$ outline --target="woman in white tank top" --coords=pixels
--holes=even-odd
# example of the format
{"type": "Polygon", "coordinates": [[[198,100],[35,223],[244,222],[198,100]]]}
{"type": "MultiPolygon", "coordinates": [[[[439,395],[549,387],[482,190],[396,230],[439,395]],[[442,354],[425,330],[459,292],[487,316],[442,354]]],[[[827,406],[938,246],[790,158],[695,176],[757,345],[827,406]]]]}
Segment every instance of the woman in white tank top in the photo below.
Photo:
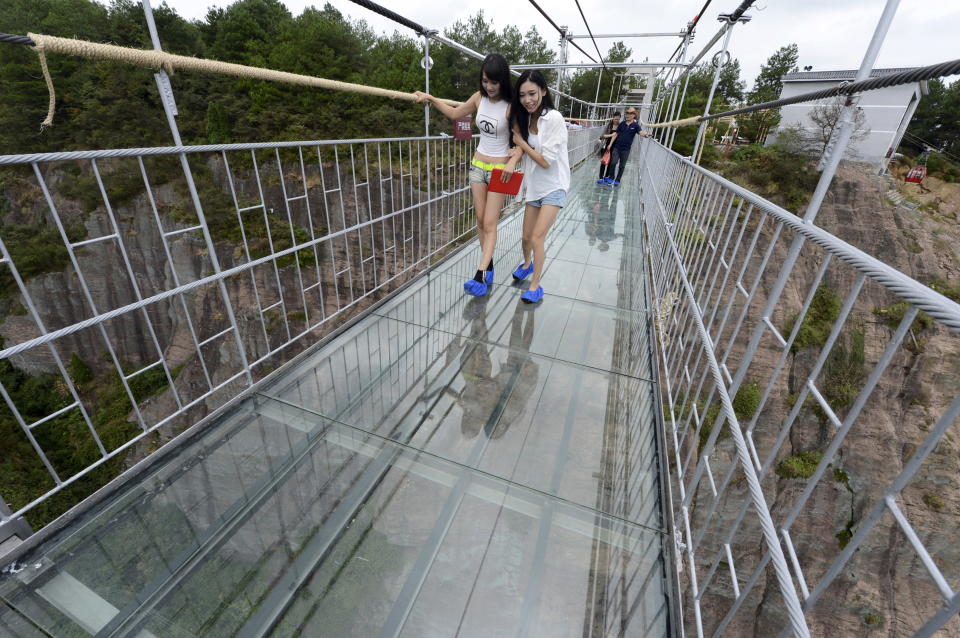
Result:
{"type": "Polygon", "coordinates": [[[497,239],[497,223],[507,195],[487,191],[493,168],[500,168],[509,174],[513,172],[522,155],[516,148],[510,149],[511,133],[509,119],[513,89],[511,85],[509,67],[502,55],[488,54],[481,65],[480,90],[476,92],[465,102],[455,108],[427,93],[416,91],[417,103],[429,102],[451,120],[475,114],[475,121],[480,133],[480,140],[470,166],[470,183],[476,211],[478,235],[482,254],[474,278],[464,283],[464,290],[475,296],[485,296],[494,280],[493,258],[497,239]]]}

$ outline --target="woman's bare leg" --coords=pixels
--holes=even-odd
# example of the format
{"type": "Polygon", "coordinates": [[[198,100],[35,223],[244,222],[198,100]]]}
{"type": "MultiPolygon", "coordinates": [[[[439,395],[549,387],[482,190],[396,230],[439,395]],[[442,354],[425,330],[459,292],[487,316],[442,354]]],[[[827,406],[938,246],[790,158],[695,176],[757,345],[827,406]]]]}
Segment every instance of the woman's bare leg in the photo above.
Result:
{"type": "Polygon", "coordinates": [[[497,240],[497,226],[506,195],[487,191],[483,216],[478,218],[478,229],[481,239],[482,254],[477,270],[485,270],[492,261],[497,240]]]}
{"type": "Polygon", "coordinates": [[[533,240],[534,230],[540,208],[527,204],[525,209],[522,227],[522,253],[524,262],[523,266],[528,268],[534,257],[533,240]]]}
{"type": "Polygon", "coordinates": [[[536,216],[536,222],[533,229],[532,239],[535,267],[530,284],[530,290],[535,290],[539,287],[545,259],[545,238],[549,230],[558,214],[560,207],[552,205],[543,205],[536,216]]]}
{"type": "Polygon", "coordinates": [[[484,242],[483,225],[482,221],[486,205],[488,191],[486,184],[480,184],[472,183],[471,186],[475,207],[476,220],[479,240],[482,253],[484,242]]]}

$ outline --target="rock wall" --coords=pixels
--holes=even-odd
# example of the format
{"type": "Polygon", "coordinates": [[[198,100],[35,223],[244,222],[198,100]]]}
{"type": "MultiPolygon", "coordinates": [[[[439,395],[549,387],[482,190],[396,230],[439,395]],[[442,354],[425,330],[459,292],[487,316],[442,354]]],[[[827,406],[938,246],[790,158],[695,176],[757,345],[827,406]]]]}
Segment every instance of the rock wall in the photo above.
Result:
{"type": "MultiPolygon", "coordinates": [[[[932,429],[960,388],[960,339],[929,318],[919,318],[897,352],[790,530],[808,585],[817,583],[932,429]]],[[[814,636],[912,635],[944,602],[911,545],[889,513],[885,513],[807,616],[814,636]]],[[[946,196],[939,206],[909,210],[886,203],[880,180],[854,166],[841,169],[817,219],[819,226],[920,281],[957,285],[960,265],[955,249],[960,243],[956,205],[946,196]]],[[[960,424],[955,423],[896,501],[952,587],[960,583],[960,424]]],[[[843,421],[855,397],[889,342],[898,317],[895,296],[869,281],[858,297],[840,339],[817,383],[843,421]]],[[[802,406],[781,450],[773,459],[763,487],[778,529],[809,483],[809,475],[838,431],[810,397],[802,406]]],[[[822,349],[815,342],[790,353],[757,420],[752,437],[761,462],[767,461],[822,349]]],[[[773,636],[787,622],[774,572],[769,565],[725,632],[729,636],[773,636]]],[[[708,506],[713,496],[703,480],[692,505],[695,528],[706,526],[705,547],[718,548],[749,497],[741,471],[737,470],[722,504],[711,514],[708,506]]],[[[823,249],[806,246],[771,321],[786,336],[821,263],[823,249]]],[[[762,556],[763,538],[751,509],[731,544],[742,588],[762,556]]],[[[720,346],[731,372],[736,370],[779,269],[765,271],[745,327],[731,348],[725,349],[727,330],[720,346]]],[[[705,630],[709,634],[734,603],[725,559],[703,600],[705,630]]],[[[783,350],[768,334],[751,362],[745,383],[757,382],[762,393],[783,350]]],[[[857,278],[856,271],[842,263],[831,263],[823,283],[843,301],[857,278]]],[[[721,435],[709,461],[718,484],[737,456],[732,440],[721,435]]],[[[782,263],[790,243],[780,239],[770,264],[782,263]]],[[[960,622],[954,617],[938,635],[960,637],[960,622]]],[[[706,572],[716,555],[707,550],[697,557],[706,572]]],[[[754,260],[744,280],[755,280],[758,260],[754,260]]],[[[760,244],[770,241],[772,234],[765,228],[760,244]]],[[[697,446],[696,436],[689,438],[686,449],[697,446]]]]}

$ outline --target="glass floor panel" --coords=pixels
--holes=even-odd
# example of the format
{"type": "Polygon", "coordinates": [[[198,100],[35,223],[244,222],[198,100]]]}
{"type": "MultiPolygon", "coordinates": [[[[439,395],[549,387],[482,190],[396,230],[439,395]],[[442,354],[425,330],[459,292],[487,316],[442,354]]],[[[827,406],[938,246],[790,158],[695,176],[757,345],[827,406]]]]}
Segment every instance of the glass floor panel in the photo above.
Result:
{"type": "Polygon", "coordinates": [[[0,575],[0,636],[601,636],[661,636],[669,634],[658,459],[649,335],[635,190],[626,179],[621,192],[594,185],[592,175],[576,171],[572,196],[550,234],[543,303],[533,308],[518,300],[524,284],[506,283],[519,258],[519,215],[501,224],[496,283],[484,300],[464,296],[461,281],[475,269],[476,250],[468,248],[439,265],[169,455],[0,575]]]}

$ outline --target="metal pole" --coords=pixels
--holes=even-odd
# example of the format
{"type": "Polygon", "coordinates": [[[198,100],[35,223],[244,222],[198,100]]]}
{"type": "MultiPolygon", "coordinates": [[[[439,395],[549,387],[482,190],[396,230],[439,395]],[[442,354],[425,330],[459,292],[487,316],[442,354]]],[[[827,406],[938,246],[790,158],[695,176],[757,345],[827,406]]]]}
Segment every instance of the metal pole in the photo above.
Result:
{"type": "MultiPolygon", "coordinates": [[[[854,113],[860,96],[850,96],[840,113],[838,129],[835,133],[836,137],[833,151],[826,163],[817,186],[805,213],[803,219],[812,223],[816,216],[855,128],[854,113]]],[[[900,0],[888,0],[856,76],[854,82],[866,80],[869,76],[899,4],[900,0]]]]}
{"type": "MultiPolygon", "coordinates": [[[[430,57],[430,36],[424,33],[424,56],[425,84],[425,92],[430,93],[430,69],[432,65],[432,61],[430,57]]],[[[424,141],[426,149],[426,170],[427,198],[428,203],[432,198],[432,173],[431,150],[431,141],[428,139],[424,141]]],[[[432,254],[432,214],[433,204],[427,204],[427,255],[432,254]]],[[[429,109],[429,103],[424,102],[424,113],[425,137],[429,138],[430,134],[429,128],[430,122],[429,109]]]]}
{"type": "MultiPolygon", "coordinates": [[[[213,270],[216,276],[222,272],[215,250],[215,245],[209,230],[186,154],[181,152],[179,155],[183,172],[197,215],[213,270]]],[[[161,100],[176,147],[183,146],[175,118],[177,111],[171,85],[165,71],[161,68],[154,76],[161,95],[161,100]]],[[[224,279],[218,279],[218,288],[223,300],[224,307],[234,335],[239,357],[248,384],[253,385],[253,379],[245,349],[224,279]]],[[[149,0],[141,0],[151,40],[155,50],[162,50],[149,0]]]]}
{"type": "MultiPolygon", "coordinates": [[[[424,58],[425,80],[425,92],[429,94],[430,90],[430,69],[431,65],[430,52],[430,37],[424,34],[424,58]]],[[[424,102],[424,136],[429,138],[430,134],[429,126],[430,122],[430,110],[429,103],[424,102]]],[[[429,166],[429,157],[428,164],[429,166]]]]}
{"type": "MultiPolygon", "coordinates": [[[[682,107],[684,103],[689,82],[690,74],[687,73],[684,80],[684,84],[679,102],[675,114],[673,114],[674,120],[682,111],[682,107]]],[[[692,40],[692,32],[686,36],[682,51],[681,58],[681,62],[685,62],[689,44],[692,40]]],[[[668,142],[667,146],[672,150],[672,146],[676,135],[676,127],[673,127],[667,132],[668,142]]]]}
{"type": "Polygon", "coordinates": [[[595,95],[593,110],[593,115],[590,119],[596,119],[597,110],[596,105],[599,101],[599,94],[600,86],[603,75],[603,71],[601,69],[598,73],[598,78],[595,95]]]}
{"type": "Polygon", "coordinates": [[[558,93],[556,97],[555,104],[556,108],[562,112],[560,108],[561,102],[561,93],[563,90],[563,82],[565,71],[565,66],[567,63],[567,50],[568,46],[567,33],[567,26],[561,26],[560,53],[560,57],[561,65],[559,69],[557,80],[557,89],[558,93]]]}
{"type": "MultiPolygon", "coordinates": [[[[725,63],[723,60],[727,53],[729,43],[735,23],[728,22],[725,36],[719,63],[717,64],[712,84],[708,96],[703,115],[705,116],[709,114],[710,109],[715,91],[718,84],[721,71],[725,63]]],[[[697,156],[703,141],[706,125],[706,121],[702,121],[699,126],[695,143],[691,157],[696,164],[697,162],[697,156]]]]}

